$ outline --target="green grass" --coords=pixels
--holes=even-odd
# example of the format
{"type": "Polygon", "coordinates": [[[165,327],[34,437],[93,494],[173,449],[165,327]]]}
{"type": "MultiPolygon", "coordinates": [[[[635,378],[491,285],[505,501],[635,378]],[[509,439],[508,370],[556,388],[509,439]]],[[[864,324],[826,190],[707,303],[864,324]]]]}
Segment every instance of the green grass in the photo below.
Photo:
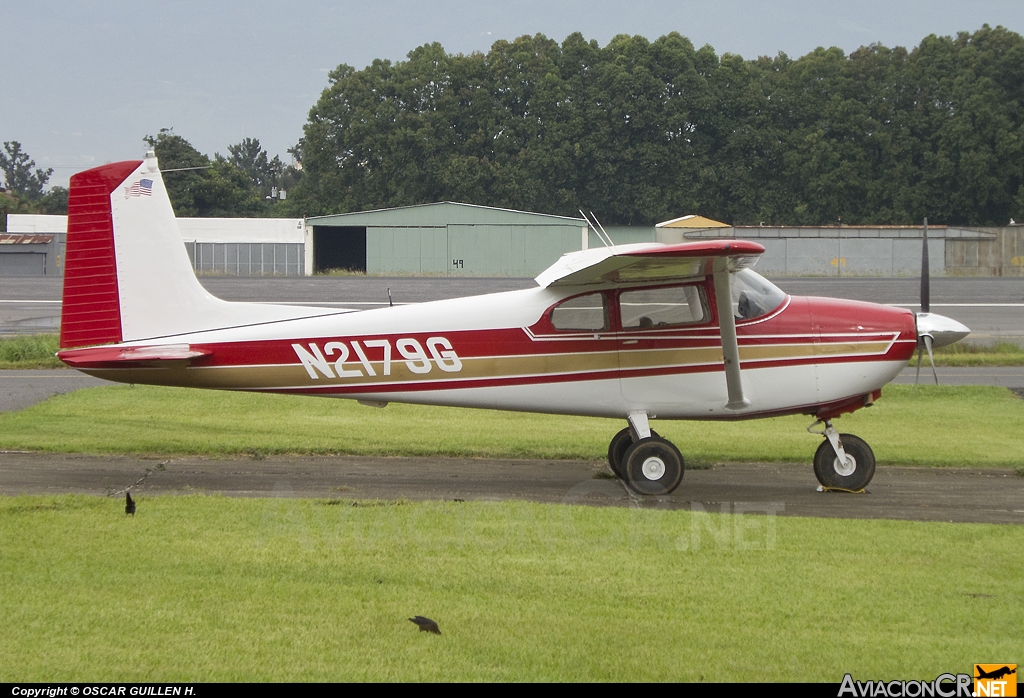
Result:
{"type": "Polygon", "coordinates": [[[1021,652],[1019,629],[1024,625],[1024,527],[1014,526],[813,519],[514,503],[394,503],[402,506],[354,506],[348,501],[139,496],[137,517],[127,519],[120,499],[70,496],[0,498],[0,681],[839,681],[847,671],[859,679],[933,679],[941,672],[968,672],[973,662],[994,658],[1014,662],[1021,652]],[[406,618],[422,614],[439,622],[442,636],[421,633],[406,618]]]}
{"type": "MultiPolygon", "coordinates": [[[[1000,342],[994,345],[980,345],[963,342],[959,342],[948,346],[940,347],[934,350],[936,366],[957,367],[984,366],[1024,366],[1024,348],[1014,342],[1000,342]]],[[[921,363],[927,364],[926,357],[921,363]]]]}
{"type": "Polygon", "coordinates": [[[34,335],[17,336],[6,338],[0,338],[0,369],[62,368],[66,366],[56,358],[55,354],[59,348],[59,336],[55,334],[40,334],[34,335]]]}
{"type": "MultiPolygon", "coordinates": [[[[499,457],[604,460],[610,437],[624,425],[624,421],[393,404],[380,411],[347,400],[140,386],[108,386],[57,396],[21,412],[0,414],[0,449],[60,452],[229,455],[240,454],[318,453],[409,456],[499,457]]],[[[875,406],[837,420],[840,432],[857,434],[871,445],[880,464],[1017,467],[1024,464],[1024,402],[1006,389],[981,386],[889,386],[875,406]]],[[[821,439],[805,432],[812,418],[799,416],[742,422],[654,422],[660,434],[676,443],[693,466],[725,461],[807,462],[821,439]]]]}

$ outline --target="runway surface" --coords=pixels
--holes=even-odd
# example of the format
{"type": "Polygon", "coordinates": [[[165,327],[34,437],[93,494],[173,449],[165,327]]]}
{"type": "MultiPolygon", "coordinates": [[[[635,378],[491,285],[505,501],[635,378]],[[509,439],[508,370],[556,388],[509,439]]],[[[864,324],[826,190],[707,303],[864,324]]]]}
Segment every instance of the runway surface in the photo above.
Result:
{"type": "Polygon", "coordinates": [[[0,453],[0,495],[77,493],[121,497],[128,486],[139,503],[139,516],[145,516],[145,494],[215,494],[246,497],[300,497],[345,500],[443,500],[488,501],[524,500],[537,502],[736,514],[745,513],[840,518],[1024,524],[1024,478],[1007,469],[934,469],[879,466],[865,494],[820,493],[810,464],[717,464],[712,470],[687,470],[683,483],[671,496],[638,497],[629,493],[619,480],[611,479],[607,464],[590,462],[433,458],[314,457],[278,457],[219,460],[195,458],[160,459],[13,453],[0,453]]]}

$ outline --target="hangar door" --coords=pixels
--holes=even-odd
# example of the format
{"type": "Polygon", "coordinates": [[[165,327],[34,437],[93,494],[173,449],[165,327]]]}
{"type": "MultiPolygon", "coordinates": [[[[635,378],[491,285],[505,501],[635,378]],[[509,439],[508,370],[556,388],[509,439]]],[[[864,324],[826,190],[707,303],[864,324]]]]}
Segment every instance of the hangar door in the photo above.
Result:
{"type": "Polygon", "coordinates": [[[337,226],[313,226],[313,273],[321,273],[333,269],[363,272],[367,272],[367,227],[337,226]]]}
{"type": "Polygon", "coordinates": [[[448,237],[446,228],[442,226],[383,226],[367,228],[367,269],[368,273],[443,274],[448,271],[448,237]]]}
{"type": "Polygon", "coordinates": [[[580,230],[578,226],[541,225],[465,225],[449,224],[448,229],[449,273],[487,276],[530,277],[537,275],[557,260],[563,253],[579,249],[580,241],[580,230]]]}

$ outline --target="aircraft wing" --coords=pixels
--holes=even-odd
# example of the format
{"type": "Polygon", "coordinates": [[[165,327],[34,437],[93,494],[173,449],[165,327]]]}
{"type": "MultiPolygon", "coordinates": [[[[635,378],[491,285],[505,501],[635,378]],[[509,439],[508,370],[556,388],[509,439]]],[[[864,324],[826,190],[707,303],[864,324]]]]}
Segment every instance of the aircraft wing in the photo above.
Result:
{"type": "Polygon", "coordinates": [[[598,248],[565,254],[553,265],[536,277],[537,283],[543,287],[573,286],[602,283],[643,284],[665,283],[680,279],[704,277],[719,271],[731,272],[752,266],[766,249],[761,244],[743,240],[709,240],[668,245],[653,243],[623,245],[607,248],[598,248]]]}

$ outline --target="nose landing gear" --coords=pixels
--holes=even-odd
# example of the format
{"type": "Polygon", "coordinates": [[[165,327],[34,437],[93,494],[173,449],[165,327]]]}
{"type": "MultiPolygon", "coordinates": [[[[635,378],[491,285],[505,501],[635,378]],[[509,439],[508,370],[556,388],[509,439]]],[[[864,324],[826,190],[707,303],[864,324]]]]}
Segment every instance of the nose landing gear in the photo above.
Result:
{"type": "Polygon", "coordinates": [[[875,472],[875,456],[867,443],[858,437],[850,434],[839,434],[833,426],[831,420],[824,420],[824,432],[812,431],[813,427],[821,422],[816,422],[807,429],[813,433],[822,434],[825,438],[816,451],[814,458],[814,473],[823,487],[857,491],[864,489],[870,482],[875,472]]]}

